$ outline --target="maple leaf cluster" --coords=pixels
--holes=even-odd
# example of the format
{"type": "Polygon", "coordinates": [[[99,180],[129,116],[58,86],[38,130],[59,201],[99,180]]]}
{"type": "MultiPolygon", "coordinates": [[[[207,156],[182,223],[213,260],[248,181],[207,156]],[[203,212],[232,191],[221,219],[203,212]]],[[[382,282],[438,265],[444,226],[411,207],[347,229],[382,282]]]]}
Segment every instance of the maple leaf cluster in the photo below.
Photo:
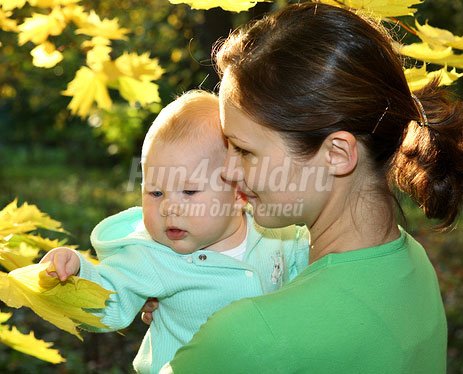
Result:
{"type": "MultiPolygon", "coordinates": [[[[34,231],[41,229],[64,232],[60,223],[39,210],[36,206],[25,203],[19,207],[16,200],[0,211],[0,263],[9,273],[0,271],[0,300],[9,306],[15,308],[28,307],[45,320],[81,339],[78,329],[80,325],[102,328],[106,327],[101,323],[100,318],[88,312],[87,309],[100,309],[105,307],[105,303],[111,293],[93,282],[73,276],[61,283],[57,278],[50,277],[46,271],[50,263],[34,264],[42,252],[63,245],[66,241],[52,240],[39,235],[34,231]]],[[[11,317],[11,313],[0,313],[0,342],[22,352],[52,363],[61,363],[65,360],[56,349],[51,348],[52,344],[35,338],[33,332],[26,334],[21,333],[15,326],[9,326],[5,324],[11,317]]]]}
{"type": "Polygon", "coordinates": [[[148,54],[125,53],[113,61],[109,54],[113,51],[110,43],[114,40],[127,40],[130,30],[120,27],[118,19],[101,19],[95,11],[88,12],[79,4],[80,0],[0,0],[0,28],[6,31],[18,33],[18,45],[23,45],[30,42],[36,46],[30,51],[33,58],[32,62],[35,66],[43,68],[52,68],[63,60],[62,50],[64,46],[57,48],[53,43],[51,37],[61,35],[69,25],[75,25],[74,33],[88,38],[81,43],[82,52],[86,54],[86,65],[79,69],[63,94],[72,98],[68,106],[72,113],[84,118],[88,116],[95,106],[102,109],[110,110],[112,106],[109,89],[118,89],[121,96],[132,104],[136,102],[143,106],[160,101],[157,84],[153,82],[162,76],[163,71],[156,58],[150,58],[148,54]],[[28,3],[31,8],[32,15],[24,19],[22,23],[18,25],[14,15],[14,10],[23,8],[28,3]],[[133,70],[127,71],[125,64],[131,66],[133,70]],[[40,7],[40,12],[34,10],[40,7]],[[42,13],[48,10],[48,14],[42,13]]]}

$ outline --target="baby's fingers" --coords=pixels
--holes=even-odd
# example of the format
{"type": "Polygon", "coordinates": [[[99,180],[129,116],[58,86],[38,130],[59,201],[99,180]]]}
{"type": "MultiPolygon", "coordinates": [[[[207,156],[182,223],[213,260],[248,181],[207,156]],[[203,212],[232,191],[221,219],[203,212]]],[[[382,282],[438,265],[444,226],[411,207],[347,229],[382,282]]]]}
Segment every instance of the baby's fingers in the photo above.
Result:
{"type": "MultiPolygon", "coordinates": [[[[67,266],[70,259],[69,253],[65,252],[57,251],[53,258],[53,264],[55,269],[55,273],[60,280],[61,281],[65,281],[70,275],[74,275],[69,270],[68,272],[67,266]]],[[[51,273],[49,273],[51,276],[52,271],[51,273]]]]}

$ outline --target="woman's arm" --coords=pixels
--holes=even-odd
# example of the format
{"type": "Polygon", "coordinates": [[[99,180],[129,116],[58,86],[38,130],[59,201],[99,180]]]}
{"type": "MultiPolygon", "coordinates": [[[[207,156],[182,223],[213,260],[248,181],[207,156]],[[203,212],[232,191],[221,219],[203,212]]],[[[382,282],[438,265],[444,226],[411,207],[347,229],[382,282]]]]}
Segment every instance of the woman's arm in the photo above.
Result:
{"type": "Polygon", "coordinates": [[[277,348],[277,344],[270,330],[255,305],[251,298],[236,302],[216,313],[202,326],[189,343],[178,350],[173,360],[160,371],[161,374],[172,372],[176,374],[215,373],[223,372],[238,373],[242,372],[251,373],[261,373],[268,360],[268,355],[277,348]]]}

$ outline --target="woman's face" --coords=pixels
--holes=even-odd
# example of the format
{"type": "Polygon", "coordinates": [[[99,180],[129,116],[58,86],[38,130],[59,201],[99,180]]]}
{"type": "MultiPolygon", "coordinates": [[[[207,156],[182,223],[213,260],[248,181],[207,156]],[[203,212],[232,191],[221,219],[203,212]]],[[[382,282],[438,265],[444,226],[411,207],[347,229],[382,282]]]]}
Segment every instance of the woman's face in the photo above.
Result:
{"type": "Polygon", "coordinates": [[[240,189],[246,196],[253,207],[256,223],[266,227],[281,227],[296,223],[304,223],[309,226],[314,222],[326,201],[328,194],[323,192],[323,183],[326,178],[323,159],[317,154],[308,160],[295,159],[291,154],[285,141],[278,132],[260,125],[236,105],[231,98],[232,88],[235,83],[230,74],[226,73],[223,78],[219,94],[221,118],[224,133],[228,140],[228,151],[223,177],[230,181],[236,181],[240,189]]]}

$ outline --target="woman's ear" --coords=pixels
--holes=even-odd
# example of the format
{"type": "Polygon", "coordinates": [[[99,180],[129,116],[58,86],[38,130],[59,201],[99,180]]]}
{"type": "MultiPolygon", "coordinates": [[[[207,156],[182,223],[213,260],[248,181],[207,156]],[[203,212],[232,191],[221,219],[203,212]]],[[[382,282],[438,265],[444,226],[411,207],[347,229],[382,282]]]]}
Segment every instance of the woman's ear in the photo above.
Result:
{"type": "Polygon", "coordinates": [[[324,141],[322,148],[324,149],[325,155],[325,159],[329,166],[332,175],[341,176],[349,174],[355,169],[358,161],[358,145],[356,137],[347,131],[339,131],[329,135],[324,141]]]}

